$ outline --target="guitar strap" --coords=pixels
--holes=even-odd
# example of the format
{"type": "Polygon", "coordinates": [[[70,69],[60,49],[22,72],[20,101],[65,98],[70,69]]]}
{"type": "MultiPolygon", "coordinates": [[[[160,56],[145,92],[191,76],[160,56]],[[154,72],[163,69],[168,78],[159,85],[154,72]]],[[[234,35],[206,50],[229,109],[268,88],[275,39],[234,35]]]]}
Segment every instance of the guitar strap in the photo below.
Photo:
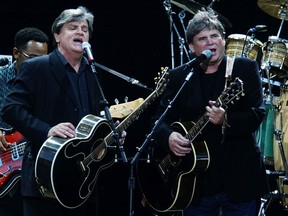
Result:
{"type": "MultiPolygon", "coordinates": [[[[234,64],[235,57],[231,57],[227,56],[226,68],[225,79],[226,77],[225,82],[225,90],[227,87],[227,83],[231,81],[232,81],[232,72],[234,64]]],[[[227,125],[229,128],[229,124],[228,123],[226,110],[225,108],[225,112],[224,119],[222,125],[222,139],[221,143],[223,143],[226,135],[226,129],[227,125]]]]}
{"type": "Polygon", "coordinates": [[[234,63],[235,57],[231,57],[227,56],[226,68],[226,72],[225,77],[226,78],[225,85],[225,90],[227,86],[227,84],[228,82],[232,80],[232,72],[234,63]]]}

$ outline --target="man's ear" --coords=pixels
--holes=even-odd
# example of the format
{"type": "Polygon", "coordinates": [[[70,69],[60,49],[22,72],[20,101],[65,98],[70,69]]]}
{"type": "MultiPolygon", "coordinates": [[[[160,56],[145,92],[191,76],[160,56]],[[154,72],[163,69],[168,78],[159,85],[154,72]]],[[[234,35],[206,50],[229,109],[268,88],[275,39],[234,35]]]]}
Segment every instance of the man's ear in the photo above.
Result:
{"type": "Polygon", "coordinates": [[[13,55],[14,59],[18,60],[16,59],[18,59],[20,54],[21,54],[17,48],[15,46],[13,49],[13,55]]]}

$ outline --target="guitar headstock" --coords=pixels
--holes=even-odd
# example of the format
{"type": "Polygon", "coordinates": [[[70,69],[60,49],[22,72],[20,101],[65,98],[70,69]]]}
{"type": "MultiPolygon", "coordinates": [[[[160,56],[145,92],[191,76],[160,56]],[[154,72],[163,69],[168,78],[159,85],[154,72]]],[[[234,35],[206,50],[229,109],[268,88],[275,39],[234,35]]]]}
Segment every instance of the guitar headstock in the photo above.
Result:
{"type": "Polygon", "coordinates": [[[234,104],[234,100],[239,100],[241,96],[242,96],[246,95],[244,94],[243,81],[237,77],[236,76],[235,80],[230,83],[229,86],[224,89],[222,93],[218,99],[216,103],[220,106],[224,107],[230,103],[234,104]]]}
{"type": "Polygon", "coordinates": [[[121,119],[126,117],[136,109],[144,100],[143,98],[139,98],[137,99],[129,102],[121,103],[114,105],[110,106],[110,108],[109,108],[112,118],[117,118],[121,119]]]}
{"type": "Polygon", "coordinates": [[[162,71],[158,73],[158,77],[155,77],[154,79],[156,87],[156,88],[155,92],[156,91],[159,93],[157,94],[161,94],[164,90],[166,86],[168,80],[167,79],[169,67],[162,67],[161,70],[162,71]]]}

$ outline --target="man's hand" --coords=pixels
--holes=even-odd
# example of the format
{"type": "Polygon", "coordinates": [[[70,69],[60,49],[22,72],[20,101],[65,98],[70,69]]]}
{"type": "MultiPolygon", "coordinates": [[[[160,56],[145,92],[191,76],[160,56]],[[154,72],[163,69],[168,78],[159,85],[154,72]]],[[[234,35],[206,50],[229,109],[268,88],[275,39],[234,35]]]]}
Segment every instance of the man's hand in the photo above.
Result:
{"type": "Polygon", "coordinates": [[[10,143],[6,141],[5,137],[5,133],[4,132],[0,130],[0,151],[6,151],[7,150],[10,143]]]}
{"type": "Polygon", "coordinates": [[[209,116],[209,121],[213,123],[213,124],[220,125],[223,123],[225,111],[222,107],[219,107],[219,108],[215,106],[216,101],[209,101],[209,105],[211,106],[206,106],[207,114],[208,118],[209,116]]]}
{"type": "Polygon", "coordinates": [[[76,136],[76,133],[75,128],[72,123],[66,122],[64,123],[60,123],[50,129],[48,133],[48,137],[53,136],[55,136],[63,138],[72,138],[76,136]]]}
{"type": "Polygon", "coordinates": [[[189,153],[191,152],[190,143],[190,141],[179,133],[177,132],[172,132],[169,137],[168,143],[169,141],[169,147],[170,149],[175,155],[180,156],[184,156],[189,153]]]}
{"type": "MultiPolygon", "coordinates": [[[[121,135],[119,139],[119,140],[121,144],[124,144],[126,136],[127,136],[127,132],[126,131],[122,131],[121,135]]],[[[120,122],[118,119],[115,123],[115,127],[116,126],[120,124],[120,122]]]]}

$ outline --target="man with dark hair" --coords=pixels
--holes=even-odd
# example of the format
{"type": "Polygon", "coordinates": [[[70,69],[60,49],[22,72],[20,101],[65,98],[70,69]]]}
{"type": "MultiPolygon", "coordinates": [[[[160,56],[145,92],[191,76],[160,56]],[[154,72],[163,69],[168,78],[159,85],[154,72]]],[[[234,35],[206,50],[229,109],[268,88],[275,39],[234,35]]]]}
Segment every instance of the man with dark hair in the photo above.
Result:
{"type": "MultiPolygon", "coordinates": [[[[22,29],[17,32],[14,39],[13,56],[15,60],[10,64],[0,67],[0,111],[2,110],[3,104],[2,102],[6,96],[10,93],[13,85],[13,82],[19,70],[21,63],[26,60],[34,57],[43,55],[48,53],[48,47],[49,39],[47,35],[39,29],[32,27],[28,27],[22,29]]],[[[10,129],[11,127],[4,122],[3,123],[2,119],[0,115],[0,129],[10,129]]],[[[0,149],[5,148],[2,143],[0,138],[0,149]]]]}
{"type": "MultiPolygon", "coordinates": [[[[0,113],[3,107],[3,102],[7,95],[12,91],[13,83],[23,61],[39,56],[43,55],[48,53],[48,48],[49,38],[44,32],[34,27],[28,27],[20,30],[16,33],[14,41],[13,54],[14,61],[7,64],[7,65],[0,67],[0,113]]],[[[3,196],[0,200],[0,215],[11,216],[17,215],[22,216],[22,199],[20,193],[20,184],[16,183],[12,188],[12,185],[19,180],[19,176],[12,167],[8,167],[12,161],[12,148],[4,136],[13,136],[14,132],[13,128],[2,120],[0,116],[0,151],[2,163],[1,169],[7,169],[5,182],[2,182],[2,188],[0,188],[0,194],[3,196]]],[[[13,158],[15,163],[19,161],[19,168],[17,163],[17,169],[21,168],[22,158],[23,155],[21,151],[17,152],[19,154],[17,158],[13,158]]]]}
{"type": "Polygon", "coordinates": [[[186,190],[195,183],[195,189],[192,202],[187,204],[184,210],[184,216],[199,216],[218,215],[222,213],[227,216],[245,215],[250,216],[256,215],[258,203],[261,197],[269,192],[269,187],[263,161],[259,147],[256,142],[255,135],[265,115],[265,109],[263,103],[263,95],[257,62],[248,58],[228,58],[225,54],[225,30],[213,11],[200,11],[190,20],[186,29],[186,35],[190,50],[198,57],[207,51],[211,53],[210,57],[193,67],[182,65],[170,71],[167,86],[163,94],[159,108],[153,122],[158,120],[185,81],[188,74],[193,68],[193,75],[177,99],[159,127],[155,136],[158,145],[162,146],[164,150],[171,152],[180,158],[170,167],[178,167],[182,160],[187,162],[186,158],[191,158],[195,156],[199,163],[183,164],[192,167],[200,164],[204,166],[194,169],[196,178],[185,179],[186,190]],[[239,99],[230,104],[225,105],[224,97],[241,91],[240,85],[233,93],[229,92],[224,96],[225,90],[237,77],[243,84],[244,94],[239,95],[239,99]],[[184,130],[180,133],[173,124],[180,121],[185,125],[185,123],[198,122],[195,127],[192,126],[186,130],[193,133],[185,134],[184,130]],[[217,99],[222,95],[222,101],[217,99]]]}

